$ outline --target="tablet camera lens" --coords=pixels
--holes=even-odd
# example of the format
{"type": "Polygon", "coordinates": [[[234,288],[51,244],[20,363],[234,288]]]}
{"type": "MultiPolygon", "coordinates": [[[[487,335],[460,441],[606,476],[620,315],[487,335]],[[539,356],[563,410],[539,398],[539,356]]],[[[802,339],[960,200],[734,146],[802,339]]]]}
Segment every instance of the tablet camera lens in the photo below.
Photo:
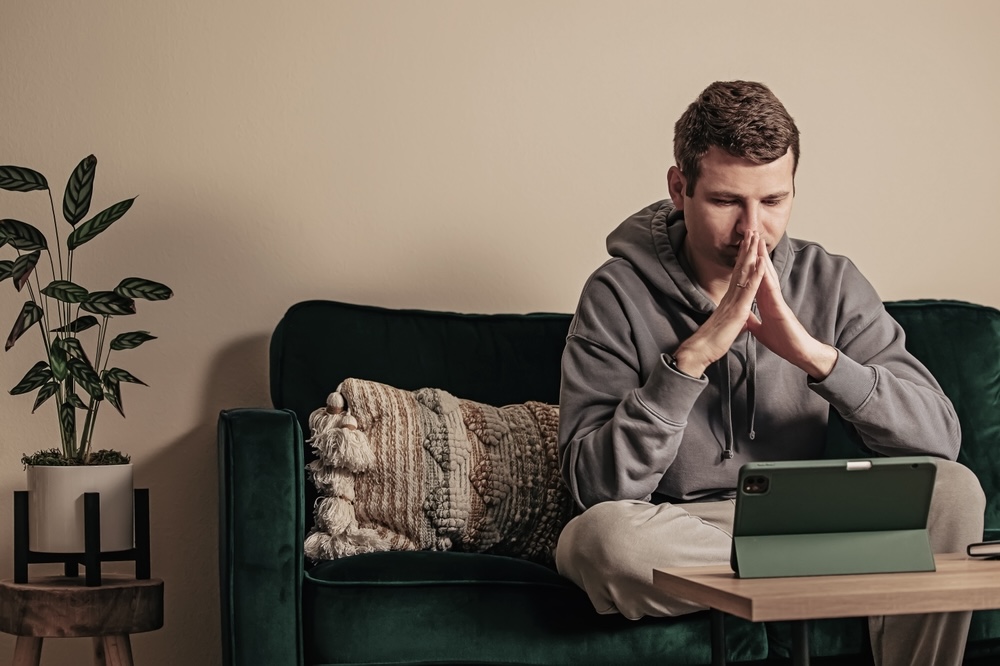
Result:
{"type": "Polygon", "coordinates": [[[743,486],[743,492],[746,494],[762,494],[766,492],[769,486],[767,477],[761,476],[749,476],[745,478],[743,486]]]}

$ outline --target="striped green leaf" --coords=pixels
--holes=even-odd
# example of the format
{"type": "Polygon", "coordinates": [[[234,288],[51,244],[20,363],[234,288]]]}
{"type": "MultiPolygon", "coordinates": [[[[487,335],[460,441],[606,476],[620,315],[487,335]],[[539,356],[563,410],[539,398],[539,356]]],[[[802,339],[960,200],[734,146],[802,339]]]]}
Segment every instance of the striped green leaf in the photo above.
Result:
{"type": "Polygon", "coordinates": [[[136,312],[134,300],[130,298],[119,295],[111,291],[99,291],[97,292],[91,292],[89,296],[79,305],[82,310],[96,314],[107,315],[130,315],[136,312]]]}
{"type": "Polygon", "coordinates": [[[40,257],[40,251],[37,250],[29,254],[18,257],[14,262],[12,268],[12,277],[16,289],[20,291],[27,282],[40,257]]]}
{"type": "Polygon", "coordinates": [[[52,373],[47,363],[43,361],[39,361],[31,368],[16,386],[8,391],[12,395],[17,395],[27,393],[40,387],[53,379],[52,373]]]}
{"type": "Polygon", "coordinates": [[[101,384],[100,378],[90,363],[79,358],[73,357],[68,360],[68,367],[69,373],[84,389],[94,400],[101,400],[103,397],[103,390],[101,384]]]}
{"type": "Polygon", "coordinates": [[[0,223],[0,236],[5,242],[22,251],[30,251],[47,249],[47,240],[40,230],[30,224],[14,219],[2,219],[0,223]]]}
{"type": "Polygon", "coordinates": [[[104,231],[113,223],[119,219],[127,212],[136,198],[132,198],[117,203],[101,212],[74,230],[67,240],[68,249],[73,250],[91,240],[104,231]]]}
{"type": "Polygon", "coordinates": [[[74,393],[70,393],[67,397],[67,403],[78,409],[87,409],[87,406],[79,396],[78,394],[74,393]]]}
{"type": "Polygon", "coordinates": [[[21,311],[12,328],[5,345],[5,350],[9,350],[14,344],[23,334],[27,330],[33,325],[42,319],[44,313],[41,308],[31,301],[27,301],[23,306],[21,311]]]}
{"type": "Polygon", "coordinates": [[[148,386],[148,385],[127,371],[120,368],[115,367],[105,371],[104,375],[106,380],[110,379],[115,382],[124,382],[142,384],[140,385],[148,386]]]}
{"type": "Polygon", "coordinates": [[[42,174],[34,170],[28,168],[10,165],[0,166],[0,189],[11,191],[25,192],[48,189],[47,180],[42,174]]]}
{"type": "Polygon", "coordinates": [[[31,413],[33,413],[50,398],[57,393],[59,386],[58,382],[46,382],[39,390],[31,413]]]}
{"type": "Polygon", "coordinates": [[[62,340],[62,345],[69,357],[77,358],[85,361],[89,364],[89,359],[78,338],[66,338],[62,340]]]}
{"type": "Polygon", "coordinates": [[[63,202],[63,211],[64,217],[73,227],[82,220],[89,211],[93,192],[93,186],[96,170],[97,161],[95,155],[90,155],[81,161],[71,175],[66,187],[63,202]]]}
{"type": "Polygon", "coordinates": [[[62,436],[63,447],[65,451],[72,451],[76,449],[76,414],[74,406],[67,401],[61,404],[59,408],[59,414],[60,428],[62,436]]]}
{"type": "Polygon", "coordinates": [[[139,346],[145,342],[156,339],[156,336],[152,336],[146,331],[133,331],[131,332],[121,333],[110,342],[110,349],[118,351],[123,350],[132,349],[139,346]]]}
{"type": "Polygon", "coordinates": [[[80,317],[66,325],[55,329],[51,332],[61,332],[78,333],[98,325],[98,321],[97,318],[90,315],[86,315],[81,317],[80,317]]]}
{"type": "Polygon", "coordinates": [[[14,262],[11,260],[2,260],[0,263],[0,281],[4,280],[11,277],[13,272],[13,266],[14,262]]]}
{"type": "Polygon", "coordinates": [[[124,417],[125,415],[122,407],[120,385],[114,378],[105,373],[104,380],[104,394],[109,403],[113,405],[120,414],[124,417]]]}
{"type": "Polygon", "coordinates": [[[85,300],[90,293],[84,288],[70,281],[64,280],[55,280],[42,289],[42,293],[59,301],[67,303],[79,303],[85,300]]]}
{"type": "Polygon", "coordinates": [[[67,367],[68,355],[64,347],[64,342],[60,339],[55,339],[50,347],[49,358],[50,365],[54,378],[58,381],[62,381],[67,375],[67,367]]]}
{"type": "Polygon", "coordinates": [[[134,298],[142,298],[147,300],[156,301],[165,300],[171,298],[173,294],[172,290],[166,285],[153,281],[136,277],[130,277],[122,280],[114,290],[117,293],[123,296],[134,298]]]}

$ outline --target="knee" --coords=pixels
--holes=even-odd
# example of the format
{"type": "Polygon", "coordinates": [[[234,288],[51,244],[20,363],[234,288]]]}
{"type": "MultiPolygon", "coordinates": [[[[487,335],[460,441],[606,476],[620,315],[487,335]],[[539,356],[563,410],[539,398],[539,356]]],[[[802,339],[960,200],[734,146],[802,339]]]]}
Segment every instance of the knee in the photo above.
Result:
{"type": "Polygon", "coordinates": [[[986,500],[984,492],[977,476],[965,466],[952,461],[936,461],[937,471],[928,524],[933,548],[937,552],[955,552],[964,550],[966,544],[982,539],[986,500]]]}
{"type": "Polygon", "coordinates": [[[620,565],[625,560],[624,552],[635,539],[630,528],[637,504],[645,504],[631,501],[607,501],[595,505],[570,521],[561,532],[557,543],[556,556],[557,568],[562,572],[581,569],[608,570],[610,565],[620,565]]]}
{"type": "Polygon", "coordinates": [[[985,511],[986,500],[985,495],[978,477],[967,467],[959,463],[945,460],[936,461],[937,471],[936,475],[933,502],[947,505],[950,510],[981,514],[985,511]]]}

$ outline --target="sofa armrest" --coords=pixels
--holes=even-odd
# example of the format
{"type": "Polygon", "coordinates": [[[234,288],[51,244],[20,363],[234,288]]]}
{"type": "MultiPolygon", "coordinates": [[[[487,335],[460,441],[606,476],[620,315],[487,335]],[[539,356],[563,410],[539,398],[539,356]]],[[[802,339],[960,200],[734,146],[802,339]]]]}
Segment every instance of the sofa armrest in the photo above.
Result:
{"type": "Polygon", "coordinates": [[[219,552],[223,655],[224,666],[300,666],[303,662],[301,614],[301,585],[303,576],[304,486],[303,439],[301,429],[293,413],[286,410],[256,409],[235,409],[221,412],[218,423],[220,498],[219,552]]]}

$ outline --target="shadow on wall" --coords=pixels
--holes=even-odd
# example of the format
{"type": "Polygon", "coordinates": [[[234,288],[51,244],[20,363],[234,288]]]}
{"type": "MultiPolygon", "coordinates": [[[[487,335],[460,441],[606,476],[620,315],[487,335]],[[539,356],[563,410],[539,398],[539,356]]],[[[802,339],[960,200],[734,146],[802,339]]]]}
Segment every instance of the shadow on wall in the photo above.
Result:
{"type": "Polygon", "coordinates": [[[150,487],[152,574],[165,580],[165,621],[163,630],[132,637],[138,652],[162,655],[160,663],[185,663],[212,664],[221,663],[220,616],[218,593],[218,476],[216,427],[219,410],[237,407],[270,405],[268,389],[268,335],[260,334],[235,340],[218,354],[210,365],[201,402],[202,410],[197,426],[136,466],[136,487],[150,487]],[[179,632],[183,632],[184,640],[178,640],[179,632]]]}

